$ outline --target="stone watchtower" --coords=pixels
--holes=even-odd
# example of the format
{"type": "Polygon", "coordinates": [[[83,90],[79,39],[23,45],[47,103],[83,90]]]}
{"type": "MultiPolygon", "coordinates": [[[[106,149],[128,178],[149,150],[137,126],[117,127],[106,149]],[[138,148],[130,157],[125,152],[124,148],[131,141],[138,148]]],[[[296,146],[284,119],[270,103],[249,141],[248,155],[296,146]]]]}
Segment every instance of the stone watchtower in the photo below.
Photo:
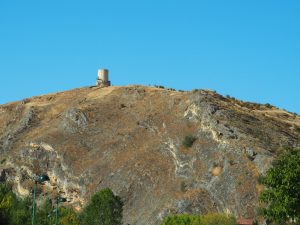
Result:
{"type": "Polygon", "coordinates": [[[99,69],[98,72],[98,77],[96,83],[97,86],[103,87],[107,87],[111,85],[110,81],[108,79],[108,75],[109,71],[106,69],[99,69]]]}

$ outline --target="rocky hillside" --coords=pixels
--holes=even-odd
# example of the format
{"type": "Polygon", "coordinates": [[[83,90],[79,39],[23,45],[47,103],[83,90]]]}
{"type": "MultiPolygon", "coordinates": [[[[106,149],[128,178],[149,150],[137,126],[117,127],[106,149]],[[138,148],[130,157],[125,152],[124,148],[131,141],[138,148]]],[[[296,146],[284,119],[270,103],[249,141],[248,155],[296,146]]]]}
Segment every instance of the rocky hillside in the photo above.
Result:
{"type": "Polygon", "coordinates": [[[300,134],[300,116],[270,106],[244,102],[222,96],[214,92],[203,90],[188,92],[181,92],[159,88],[138,86],[100,88],[96,87],[84,88],[32,98],[0,106],[0,180],[13,181],[15,191],[22,196],[28,195],[32,186],[32,177],[46,172],[52,180],[39,188],[39,199],[59,193],[68,199],[68,203],[79,210],[93,192],[105,187],[109,187],[124,200],[124,222],[132,225],[157,224],[169,213],[186,213],[228,212],[240,217],[251,218],[255,215],[258,195],[262,187],[257,182],[258,176],[269,168],[271,162],[283,148],[299,146],[300,134]],[[183,147],[182,142],[187,135],[192,135],[197,138],[190,148],[183,147]]]}

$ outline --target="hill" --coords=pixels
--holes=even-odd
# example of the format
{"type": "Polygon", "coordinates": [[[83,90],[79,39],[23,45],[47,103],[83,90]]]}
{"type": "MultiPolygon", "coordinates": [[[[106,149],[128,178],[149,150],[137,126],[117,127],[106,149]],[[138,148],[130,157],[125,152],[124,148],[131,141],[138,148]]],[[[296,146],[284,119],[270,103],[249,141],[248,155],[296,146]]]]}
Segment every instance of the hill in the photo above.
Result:
{"type": "Polygon", "coordinates": [[[0,106],[0,180],[13,182],[15,191],[22,196],[28,195],[32,186],[32,176],[47,172],[51,180],[44,186],[40,186],[39,199],[43,199],[46,195],[59,193],[68,199],[69,204],[80,210],[92,193],[104,187],[109,187],[124,200],[124,222],[131,224],[157,224],[169,213],[187,213],[228,212],[238,217],[251,218],[255,216],[258,196],[262,188],[257,182],[258,177],[270,167],[272,161],[284,147],[299,147],[300,133],[300,116],[284,111],[272,106],[245,102],[222,96],[209,90],[197,90],[190,92],[182,92],[160,88],[139,86],[128,86],[124,87],[90,87],[30,98],[0,106]],[[182,143],[187,136],[196,138],[189,148],[182,143]]]}

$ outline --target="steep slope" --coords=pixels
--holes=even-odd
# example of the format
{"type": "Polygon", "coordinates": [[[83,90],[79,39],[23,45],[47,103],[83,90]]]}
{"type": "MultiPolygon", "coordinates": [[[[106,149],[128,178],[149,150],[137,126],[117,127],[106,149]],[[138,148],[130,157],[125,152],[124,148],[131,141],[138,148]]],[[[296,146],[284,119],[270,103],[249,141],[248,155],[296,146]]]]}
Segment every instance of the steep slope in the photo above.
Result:
{"type": "Polygon", "coordinates": [[[21,195],[28,195],[32,185],[32,176],[47,172],[51,179],[46,186],[41,187],[39,199],[48,194],[53,195],[59,193],[68,198],[70,204],[79,210],[93,192],[105,187],[109,187],[122,198],[125,204],[124,211],[124,222],[131,224],[158,224],[162,218],[170,213],[204,213],[218,211],[232,213],[237,216],[250,218],[254,216],[259,192],[261,188],[257,181],[258,176],[265,172],[274,158],[282,148],[299,146],[300,134],[300,117],[268,105],[262,105],[247,103],[224,97],[214,92],[202,90],[190,92],[182,92],[142,86],[100,88],[96,87],[84,88],[32,98],[0,106],[0,169],[1,175],[0,179],[15,182],[15,190],[21,195]],[[190,149],[182,146],[182,140],[189,134],[198,138],[190,149]]]}

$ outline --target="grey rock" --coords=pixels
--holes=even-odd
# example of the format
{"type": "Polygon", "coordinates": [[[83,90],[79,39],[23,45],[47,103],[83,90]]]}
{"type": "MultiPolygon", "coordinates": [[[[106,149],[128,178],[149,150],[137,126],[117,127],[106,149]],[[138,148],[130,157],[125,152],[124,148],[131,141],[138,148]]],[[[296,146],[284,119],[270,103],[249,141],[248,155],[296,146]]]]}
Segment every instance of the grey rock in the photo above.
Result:
{"type": "Polygon", "coordinates": [[[64,113],[63,118],[61,122],[61,126],[63,130],[70,133],[74,133],[82,131],[87,128],[88,124],[88,120],[84,113],[80,110],[75,108],[70,108],[72,109],[69,109],[64,113]]]}
{"type": "Polygon", "coordinates": [[[181,214],[187,211],[188,209],[192,204],[189,200],[180,200],[176,202],[175,205],[176,210],[177,208],[177,213],[180,214],[181,214]]]}
{"type": "Polygon", "coordinates": [[[256,151],[251,148],[246,148],[245,152],[248,157],[253,160],[254,160],[257,154],[258,153],[254,152],[256,151]]]}
{"type": "Polygon", "coordinates": [[[260,154],[258,154],[253,161],[255,164],[260,174],[264,175],[268,169],[272,166],[272,161],[273,163],[274,158],[266,155],[260,154]]]}

